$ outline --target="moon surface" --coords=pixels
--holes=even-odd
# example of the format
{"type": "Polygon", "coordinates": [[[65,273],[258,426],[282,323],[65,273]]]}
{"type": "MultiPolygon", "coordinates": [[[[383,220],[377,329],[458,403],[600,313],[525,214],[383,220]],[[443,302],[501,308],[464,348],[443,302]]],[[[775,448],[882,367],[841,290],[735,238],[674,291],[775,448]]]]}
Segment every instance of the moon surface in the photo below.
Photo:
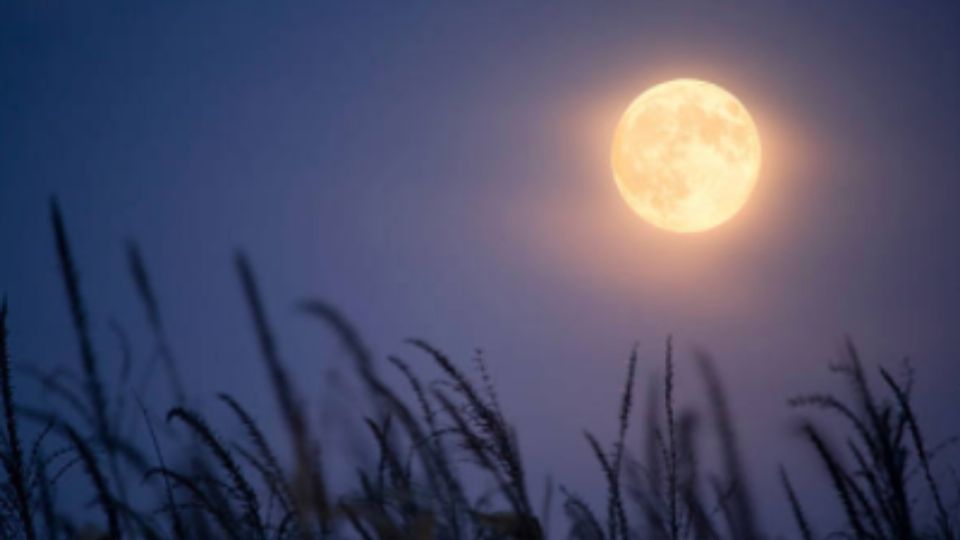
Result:
{"type": "Polygon", "coordinates": [[[708,82],[691,79],[678,79],[652,86],[633,101],[620,119],[614,135],[611,158],[613,171],[619,191],[631,208],[646,221],[668,231],[687,233],[705,231],[726,222],[744,206],[756,184],[761,162],[760,138],[752,118],[741,102],[723,88],[708,82]]]}

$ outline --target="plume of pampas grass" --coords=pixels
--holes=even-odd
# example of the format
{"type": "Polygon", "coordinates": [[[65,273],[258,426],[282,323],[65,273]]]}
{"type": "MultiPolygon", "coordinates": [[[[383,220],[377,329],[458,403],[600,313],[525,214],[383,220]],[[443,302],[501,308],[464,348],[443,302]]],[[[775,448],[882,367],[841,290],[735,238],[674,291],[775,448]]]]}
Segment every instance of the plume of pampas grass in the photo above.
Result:
{"type": "Polygon", "coordinates": [[[7,303],[5,297],[0,303],[0,391],[2,395],[6,433],[6,451],[2,454],[4,468],[12,486],[15,497],[17,514],[25,536],[29,540],[34,540],[36,535],[27,485],[26,471],[14,404],[13,390],[7,341],[7,303]]]}
{"type": "Polygon", "coordinates": [[[110,491],[108,484],[91,449],[79,434],[71,427],[65,425],[64,430],[68,438],[78,454],[86,472],[90,479],[96,491],[98,503],[106,517],[108,529],[108,539],[113,540],[119,540],[121,536],[117,506],[116,502],[110,491]]]}
{"type": "MultiPolygon", "coordinates": [[[[7,304],[0,302],[0,397],[4,418],[0,441],[4,477],[0,479],[0,536],[27,539],[96,536],[155,539],[308,540],[352,534],[359,537],[453,540],[463,538],[539,540],[547,537],[553,488],[548,475],[541,508],[533,512],[518,436],[500,404],[493,377],[480,350],[473,358],[478,374],[471,377],[446,354],[426,340],[412,339],[407,342],[430,360],[423,369],[433,369],[436,378],[422,378],[402,357],[386,357],[407,384],[406,394],[387,383],[360,333],[337,308],[318,300],[303,301],[299,308],[331,330],[351,359],[375,409],[362,420],[379,452],[377,464],[365,463],[356,470],[356,484],[339,494],[329,493],[305,409],[279,351],[251,265],[241,252],[235,262],[254,333],[295,459],[287,471],[276,455],[275,448],[239,396],[218,395],[243,430],[239,440],[222,439],[197,411],[186,407],[186,396],[169,344],[157,297],[138,245],[127,244],[127,265],[161,359],[165,362],[176,402],[166,419],[189,427],[192,444],[172,463],[162,453],[160,441],[169,431],[156,432],[144,405],[137,400],[154,454],[148,459],[128,430],[131,374],[138,368],[124,325],[109,321],[121,353],[115,385],[107,386],[102,374],[111,372],[97,357],[76,266],[61,211],[55,199],[50,202],[50,218],[71,320],[79,349],[79,370],[45,372],[30,366],[11,367],[7,336],[7,304]],[[105,531],[80,525],[56,504],[55,489],[60,478],[81,467],[104,519],[105,531]],[[143,475],[145,491],[161,502],[160,510],[134,506],[126,496],[127,472],[143,475]],[[39,407],[14,400],[15,375],[23,374],[52,398],[39,407]],[[36,422],[43,428],[26,453],[20,421],[36,422]],[[483,490],[466,480],[471,462],[494,487],[483,490]],[[63,434],[67,446],[49,449],[48,432],[63,434]]],[[[719,436],[720,475],[701,470],[697,447],[700,413],[677,406],[673,339],[667,337],[662,393],[651,391],[642,427],[647,436],[640,463],[628,449],[638,357],[636,345],[631,352],[620,396],[612,447],[604,448],[589,429],[583,433],[607,486],[605,520],[598,519],[585,500],[560,486],[571,538],[590,540],[761,539],[744,463],[723,385],[708,356],[698,355],[712,425],[719,436]],[[624,496],[638,504],[627,509],[624,496]]],[[[949,505],[933,462],[945,445],[930,445],[911,402],[912,370],[902,382],[880,367],[881,387],[873,389],[857,348],[849,338],[843,344],[843,362],[831,367],[849,384],[843,399],[827,392],[808,393],[788,400],[789,406],[836,415],[847,423],[844,444],[833,447],[812,420],[804,419],[800,431],[822,465],[847,523],[831,534],[866,540],[921,538],[956,540],[956,509],[949,505]],[[921,497],[930,502],[930,516],[918,510],[921,497]]],[[[812,521],[782,466],[779,481],[802,540],[815,538],[812,521]]]]}
{"type": "Polygon", "coordinates": [[[258,285],[249,262],[244,254],[238,253],[235,259],[237,269],[251,314],[260,347],[272,384],[275,397],[279,405],[291,439],[297,471],[295,475],[296,488],[295,500],[300,507],[297,514],[302,517],[312,510],[316,514],[323,537],[330,533],[330,511],[327,493],[321,467],[315,455],[316,446],[312,441],[297,393],[290,382],[287,371],[280,358],[272,330],[268,322],[259,291],[258,285]]]}
{"type": "Polygon", "coordinates": [[[259,499],[239,466],[229,451],[203,419],[194,412],[181,407],[174,407],[168,412],[167,417],[168,422],[176,419],[181,421],[200,437],[202,444],[208,448],[230,478],[245,507],[245,518],[251,528],[259,538],[266,538],[266,533],[261,520],[259,499]]]}
{"type": "Polygon", "coordinates": [[[813,534],[805,512],[796,494],[785,469],[781,466],[779,470],[781,483],[788,500],[792,512],[802,539],[805,540],[813,540],[813,534]]]}
{"type": "Polygon", "coordinates": [[[127,244],[127,256],[128,268],[146,314],[149,327],[153,333],[157,348],[157,354],[165,366],[177,403],[185,403],[186,395],[178,365],[169,344],[163,319],[157,298],[138,244],[130,240],[127,244]]]}

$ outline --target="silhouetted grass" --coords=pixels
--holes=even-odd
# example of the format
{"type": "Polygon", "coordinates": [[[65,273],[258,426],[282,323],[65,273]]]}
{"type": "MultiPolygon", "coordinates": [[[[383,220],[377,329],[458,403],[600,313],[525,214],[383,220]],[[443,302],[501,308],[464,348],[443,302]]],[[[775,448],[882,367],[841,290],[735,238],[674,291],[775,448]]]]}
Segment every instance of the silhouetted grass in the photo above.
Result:
{"type": "Polygon", "coordinates": [[[311,516],[318,520],[321,536],[326,536],[330,528],[330,509],[321,467],[315,454],[317,449],[311,438],[306,420],[295,389],[290,382],[285,366],[281,362],[273,334],[267,319],[253,271],[242,252],[236,255],[236,264],[245,296],[252,315],[256,333],[277,401],[291,438],[296,469],[293,479],[294,502],[297,506],[299,529],[305,532],[311,530],[311,516]]]}
{"type": "Polygon", "coordinates": [[[145,310],[149,326],[153,333],[156,342],[157,354],[166,368],[177,402],[184,403],[186,396],[181,375],[168,341],[165,328],[157,298],[138,245],[133,241],[127,243],[127,257],[129,270],[136,288],[145,310]]]}
{"type": "Polygon", "coordinates": [[[6,429],[6,451],[3,455],[3,465],[15,498],[15,505],[20,525],[25,536],[30,540],[36,539],[36,535],[26,481],[26,473],[18,426],[16,421],[10,365],[7,344],[7,304],[5,299],[0,302],[0,388],[4,412],[4,421],[6,429]]]}
{"type": "Polygon", "coordinates": [[[98,503],[106,517],[107,527],[107,538],[114,540],[121,538],[117,506],[117,502],[111,492],[106,479],[92,450],[79,434],[72,427],[65,427],[65,433],[79,456],[84,468],[92,483],[96,493],[98,503]]]}
{"type": "Polygon", "coordinates": [[[955,538],[954,521],[948,514],[937,483],[931,471],[931,456],[910,402],[912,370],[908,369],[905,383],[899,383],[882,367],[878,371],[891,396],[879,399],[870,384],[857,348],[849,338],[844,343],[841,362],[831,366],[831,370],[841,375],[849,384],[854,402],[850,404],[831,394],[815,393],[792,398],[789,402],[794,407],[811,407],[834,413],[848,423],[852,431],[845,444],[854,465],[850,467],[844,466],[839,453],[828,445],[823,435],[808,421],[801,430],[814,447],[830,476],[837,497],[845,513],[852,535],[857,538],[955,538]],[[911,494],[910,471],[911,455],[921,472],[935,512],[935,524],[920,527],[917,522],[917,494],[911,494]],[[906,439],[908,435],[913,444],[913,452],[908,448],[906,439]]]}
{"type": "Polygon", "coordinates": [[[104,442],[110,438],[107,417],[107,407],[97,358],[94,353],[86,311],[80,290],[79,279],[59,206],[56,200],[52,200],[50,205],[51,217],[56,243],[57,252],[71,315],[77,337],[85,383],[98,435],[104,442]]]}
{"type": "MultiPolygon", "coordinates": [[[[51,222],[70,315],[79,348],[79,371],[64,368],[49,372],[25,365],[12,369],[8,348],[6,303],[0,304],[0,386],[4,417],[0,445],[4,475],[0,487],[0,538],[146,538],[262,540],[302,540],[319,538],[462,539],[543,539],[550,530],[553,478],[548,476],[539,512],[534,512],[519,436],[499,402],[492,375],[479,351],[473,360],[478,380],[438,348],[423,339],[410,339],[409,345],[429,361],[424,366],[398,356],[387,357],[388,368],[397,369],[405,388],[392,388],[356,327],[336,308],[318,299],[301,302],[300,309],[331,331],[351,360],[370,403],[351,412],[377,456],[373,464],[357,461],[355,485],[336,491],[327,485],[320,454],[321,442],[280,352],[251,263],[242,253],[235,256],[241,291],[252,317],[254,337],[288,438],[280,443],[270,438],[240,396],[218,395],[244,434],[237,440],[221,437],[199,409],[187,408],[188,394],[172,354],[155,290],[138,246],[127,244],[128,270],[155,342],[154,356],[165,364],[173,401],[166,418],[188,430],[152,425],[150,408],[141,403],[143,388],[126,385],[136,372],[149,383],[152,362],[138,363],[124,327],[114,320],[110,325],[119,347],[119,366],[111,366],[96,354],[78,272],[59,207],[51,201],[51,222]],[[14,403],[14,375],[22,374],[51,398],[37,404],[14,403]],[[63,487],[92,495],[92,505],[65,507],[56,492],[63,487]],[[131,402],[137,402],[148,440],[126,427],[131,402]],[[28,452],[23,445],[24,419],[42,428],[28,452]],[[87,480],[74,476],[65,487],[63,478],[80,468],[87,480]],[[178,448],[170,458],[162,447],[178,448]]],[[[556,537],[596,540],[764,539],[745,464],[724,386],[707,354],[697,354],[708,414],[678,406],[673,341],[668,337],[660,377],[652,382],[639,425],[643,440],[631,445],[639,357],[636,348],[631,352],[618,405],[612,446],[605,450],[595,429],[585,430],[586,448],[557,450],[592,452],[606,486],[606,511],[595,513],[588,502],[602,500],[598,493],[586,498],[558,485],[567,524],[556,537]],[[701,418],[717,433],[719,471],[705,470],[700,458],[701,418]]],[[[831,367],[849,383],[849,400],[830,393],[811,393],[789,400],[790,406],[833,413],[850,427],[837,446],[811,418],[802,420],[800,432],[826,470],[819,498],[832,497],[845,516],[846,525],[829,536],[874,540],[929,539],[956,540],[957,516],[933,463],[943,445],[930,445],[911,403],[912,371],[902,382],[880,368],[883,393],[873,390],[856,348],[847,340],[841,363],[831,367]]],[[[793,514],[799,538],[813,540],[816,516],[803,506],[784,468],[780,469],[785,504],[793,514]]]]}
{"type": "Polygon", "coordinates": [[[785,469],[781,465],[780,470],[781,482],[788,500],[802,540],[812,540],[813,536],[809,522],[805,512],[796,494],[785,469]]]}

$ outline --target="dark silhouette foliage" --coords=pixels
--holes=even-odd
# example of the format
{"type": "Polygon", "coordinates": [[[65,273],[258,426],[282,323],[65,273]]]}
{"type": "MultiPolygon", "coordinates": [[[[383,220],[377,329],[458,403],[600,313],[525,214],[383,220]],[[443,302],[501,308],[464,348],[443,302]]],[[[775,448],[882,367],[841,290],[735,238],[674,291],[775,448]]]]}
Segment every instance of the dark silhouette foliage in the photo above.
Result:
{"type": "MultiPolygon", "coordinates": [[[[427,340],[409,339],[412,359],[391,356],[384,367],[396,370],[402,389],[391,386],[357,328],[336,307],[315,298],[300,303],[301,312],[333,335],[349,358],[371,407],[359,423],[376,458],[373,463],[358,462],[353,487],[334,490],[325,474],[322,441],[301,400],[296,377],[283,359],[252,264],[241,252],[235,258],[240,288],[250,314],[254,336],[287,438],[276,442],[238,395],[218,394],[241,438],[222,438],[201,408],[194,408],[173,354],[154,285],[138,245],[127,244],[128,270],[155,343],[151,362],[141,366],[134,361],[125,329],[115,321],[110,324],[121,350],[116,381],[104,377],[113,367],[96,353],[78,270],[61,212],[55,200],[50,207],[55,246],[79,351],[77,368],[47,372],[11,362],[6,302],[0,303],[0,384],[4,423],[0,435],[0,538],[101,538],[279,540],[327,538],[396,539],[540,539],[548,537],[555,491],[566,520],[556,537],[590,540],[763,539],[756,506],[724,386],[708,354],[697,354],[708,414],[677,406],[673,341],[666,341],[662,377],[650,382],[645,410],[636,415],[639,356],[635,347],[629,356],[611,445],[586,429],[584,452],[592,452],[607,487],[604,510],[596,512],[586,498],[547,477],[540,505],[525,465],[519,435],[501,406],[483,356],[478,352],[474,359],[475,376],[427,340]],[[148,372],[156,359],[165,365],[173,408],[152,408],[126,383],[137,370],[148,372]],[[697,441],[704,426],[714,430],[719,446],[717,471],[703,470],[697,441]],[[42,405],[17,403],[14,393],[16,375],[39,385],[49,397],[42,405]],[[57,496],[65,475],[74,475],[69,488],[86,490],[93,502],[79,509],[64,505],[57,496]],[[138,415],[129,416],[129,401],[138,403],[138,415]],[[165,412],[167,423],[151,420],[165,412]],[[641,444],[629,443],[637,430],[641,444]],[[36,432],[29,447],[23,437],[36,432]],[[129,426],[145,427],[138,436],[129,426]]],[[[836,499],[847,525],[821,537],[784,467],[779,470],[785,507],[793,514],[798,538],[915,539],[956,540],[957,516],[935,467],[935,458],[953,439],[931,446],[912,405],[912,370],[899,380],[882,367],[878,372],[883,391],[874,390],[853,341],[846,340],[842,362],[830,368],[849,384],[849,400],[830,393],[811,393],[788,400],[793,409],[831,412],[850,428],[837,446],[815,419],[803,418],[799,431],[811,454],[824,465],[824,494],[836,499]]]]}

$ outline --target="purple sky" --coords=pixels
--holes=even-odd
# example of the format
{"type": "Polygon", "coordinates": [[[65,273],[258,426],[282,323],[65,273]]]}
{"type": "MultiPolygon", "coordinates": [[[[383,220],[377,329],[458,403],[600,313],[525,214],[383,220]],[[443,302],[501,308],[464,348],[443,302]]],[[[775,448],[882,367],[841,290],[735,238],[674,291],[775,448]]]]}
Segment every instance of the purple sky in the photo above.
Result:
{"type": "Polygon", "coordinates": [[[11,341],[17,361],[48,367],[77,365],[47,218],[47,197],[56,194],[65,210],[102,355],[114,366],[118,356],[106,323],[113,317],[129,327],[140,362],[149,356],[150,340],[123,259],[123,240],[135,237],[142,245],[192,391],[205,408],[222,389],[241,395],[266,419],[276,415],[230,259],[234,248],[245,247],[257,268],[289,364],[335,449],[351,444],[335,418],[360,396],[332,383],[350,370],[329,335],[293,308],[305,296],[333,301],[356,322],[378,354],[399,353],[431,373],[402,339],[423,336],[465,363],[477,347],[484,349],[507,414],[515,421],[538,490],[544,473],[594,498],[603,494],[601,475],[581,434],[585,426],[610,441],[627,357],[635,341],[641,354],[641,391],[660,368],[666,334],[677,335],[680,401],[695,403],[702,390],[690,353],[700,346],[714,353],[728,386],[757,491],[771,501],[767,523],[773,532],[789,530],[774,473],[779,462],[799,472],[801,493],[827,481],[791,431],[786,397],[803,391],[841,388],[826,368],[845,332],[854,335],[870,359],[892,366],[909,354],[918,370],[918,407],[934,441],[955,432],[960,378],[960,243],[960,121],[960,7],[954,2],[766,2],[634,3],[629,7],[577,2],[438,4],[354,3],[331,6],[243,2],[220,6],[167,3],[89,7],[56,2],[4,2],[0,10],[0,285],[11,306],[11,341]],[[704,78],[730,89],[750,109],[761,133],[766,158],[755,195],[736,219],[706,235],[680,236],[658,231],[640,221],[619,198],[608,166],[609,143],[619,115],[633,97],[652,84],[675,77],[704,78]]]}

